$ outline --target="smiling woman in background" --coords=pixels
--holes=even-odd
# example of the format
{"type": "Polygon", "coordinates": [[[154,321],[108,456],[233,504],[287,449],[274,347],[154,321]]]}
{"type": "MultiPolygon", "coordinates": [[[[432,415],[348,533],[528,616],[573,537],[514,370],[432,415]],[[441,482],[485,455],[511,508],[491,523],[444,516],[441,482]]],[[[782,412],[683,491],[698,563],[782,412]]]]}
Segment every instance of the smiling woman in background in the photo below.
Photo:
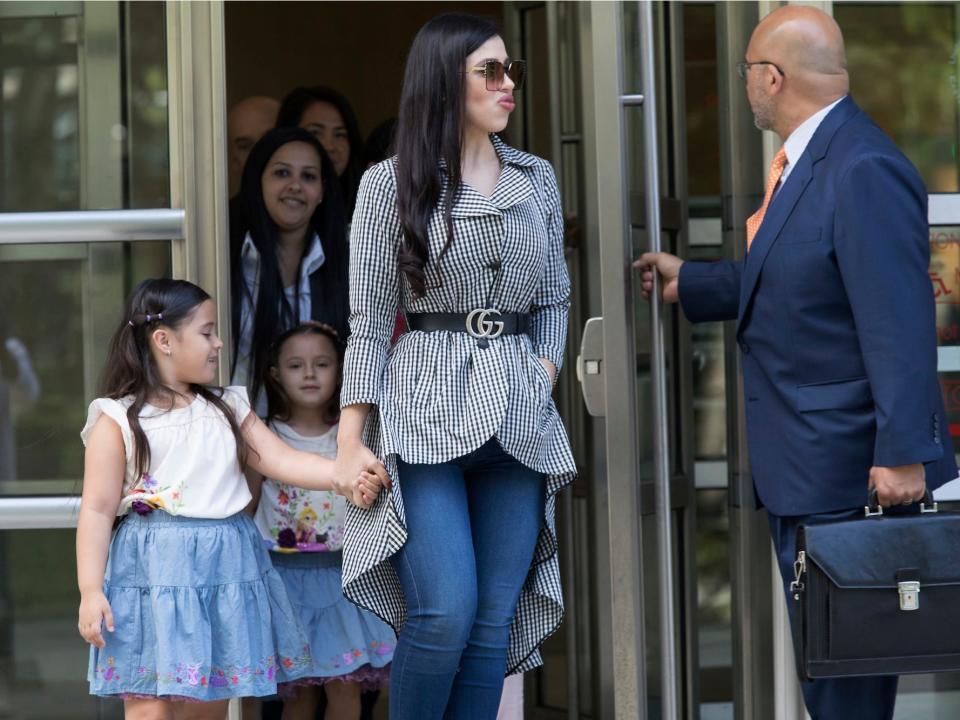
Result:
{"type": "Polygon", "coordinates": [[[280,333],[309,319],[324,322],[346,337],[348,310],[347,275],[348,255],[344,212],[334,167],[318,140],[304,129],[292,127],[271,129],[254,147],[244,169],[239,198],[240,223],[231,226],[232,320],[234,351],[231,384],[247,386],[254,409],[262,416],[267,412],[261,383],[272,343],[280,333]]]}

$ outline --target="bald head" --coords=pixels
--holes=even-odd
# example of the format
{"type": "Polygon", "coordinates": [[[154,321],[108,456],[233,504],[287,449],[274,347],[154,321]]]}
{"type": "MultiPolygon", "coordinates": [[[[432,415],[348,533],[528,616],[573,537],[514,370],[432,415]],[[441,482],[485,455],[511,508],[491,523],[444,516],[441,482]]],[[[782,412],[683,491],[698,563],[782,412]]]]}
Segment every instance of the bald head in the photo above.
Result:
{"type": "Polygon", "coordinates": [[[746,59],[753,62],[766,61],[777,66],[759,66],[760,71],[748,86],[752,106],[759,104],[770,117],[770,127],[784,137],[798,124],[821,108],[849,93],[849,82],[842,32],[833,18],[819,9],[807,6],[789,5],[775,10],[763,18],[754,31],[747,49],[746,59]]]}
{"type": "Polygon", "coordinates": [[[774,51],[797,72],[813,75],[822,75],[832,78],[846,75],[846,62],[843,37],[840,28],[832,17],[818,9],[806,6],[790,5],[776,9],[762,19],[754,31],[750,45],[756,44],[758,50],[774,51]]]}
{"type": "Polygon", "coordinates": [[[235,105],[228,114],[228,160],[230,180],[230,191],[231,197],[238,191],[244,165],[251,149],[262,136],[275,125],[280,105],[278,101],[272,98],[255,96],[244,99],[235,105]]]}

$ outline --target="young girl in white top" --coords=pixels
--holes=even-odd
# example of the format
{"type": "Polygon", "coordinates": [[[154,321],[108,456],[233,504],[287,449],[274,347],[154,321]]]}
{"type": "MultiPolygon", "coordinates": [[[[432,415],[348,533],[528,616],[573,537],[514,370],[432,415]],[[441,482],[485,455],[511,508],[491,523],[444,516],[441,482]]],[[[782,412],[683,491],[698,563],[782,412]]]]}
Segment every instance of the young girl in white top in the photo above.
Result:
{"type": "MultiPolygon", "coordinates": [[[[387,684],[395,640],[393,630],[375,616],[356,607],[343,597],[341,587],[342,544],[346,502],[330,491],[301,490],[248,470],[252,494],[259,499],[255,520],[309,639],[313,664],[304,678],[281,690],[284,697],[284,720],[313,720],[319,699],[316,686],[323,684],[327,699],[326,720],[356,720],[360,715],[361,689],[377,689],[387,684]]],[[[335,458],[341,369],[344,347],[332,326],[308,322],[283,333],[273,345],[264,384],[268,401],[268,424],[288,445],[329,458],[335,458]]]]}
{"type": "MultiPolygon", "coordinates": [[[[144,281],[130,296],[121,325],[111,341],[104,378],[104,396],[92,401],[82,437],[86,445],[84,484],[77,531],[78,582],[81,595],[78,630],[92,646],[88,674],[92,695],[124,697],[127,718],[181,718],[183,701],[201,701],[209,705],[189,707],[190,718],[224,718],[229,697],[274,695],[278,684],[305,675],[311,666],[308,644],[252,520],[243,511],[251,499],[242,471],[245,465],[289,483],[316,489],[332,488],[336,476],[331,460],[288,448],[250,410],[244,388],[207,388],[215,379],[221,342],[215,333],[216,309],[207,292],[186,281],[161,279],[144,281]],[[111,527],[118,515],[122,517],[111,540],[111,527]]],[[[351,482],[336,488],[359,505],[368,506],[379,492],[383,469],[372,465],[351,482]]]]}

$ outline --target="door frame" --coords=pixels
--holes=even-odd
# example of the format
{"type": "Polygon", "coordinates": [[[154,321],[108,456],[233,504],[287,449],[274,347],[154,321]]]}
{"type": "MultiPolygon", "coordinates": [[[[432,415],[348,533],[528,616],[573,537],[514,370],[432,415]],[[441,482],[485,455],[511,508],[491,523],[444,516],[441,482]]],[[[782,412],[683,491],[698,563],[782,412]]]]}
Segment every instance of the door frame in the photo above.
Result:
{"type": "Polygon", "coordinates": [[[678,247],[686,246],[685,216],[659,197],[684,192],[677,167],[686,165],[683,138],[670,138],[655,125],[669,112],[660,98],[667,98],[672,112],[682,111],[682,82],[677,83],[677,68],[682,68],[682,8],[655,4],[636,2],[638,28],[627,27],[622,2],[588,4],[581,20],[581,54],[586,197],[584,217],[589,285],[598,291],[589,298],[593,314],[602,316],[602,374],[580,367],[581,381],[596,387],[585,391],[601,403],[603,419],[592,422],[597,440],[593,459],[594,529],[596,615],[593,652],[595,658],[594,717],[646,718],[651,698],[659,697],[663,717],[697,717],[696,580],[693,561],[692,453],[683,440],[690,423],[692,383],[666,377],[665,362],[668,351],[674,368],[689,365],[690,336],[674,309],[651,308],[651,340],[639,351],[635,275],[631,267],[640,239],[644,250],[661,240],[659,216],[663,207],[682,218],[672,239],[678,247]],[[640,112],[646,155],[637,172],[630,173],[624,156],[629,150],[625,112],[640,112]],[[638,359],[651,364],[654,414],[651,422],[642,417],[636,400],[638,359]],[[655,666],[661,676],[659,691],[648,686],[647,629],[660,628],[661,661],[655,666]],[[655,435],[654,483],[641,483],[641,432],[655,435]],[[636,33],[641,53],[639,68],[625,68],[625,32],[636,33]],[[638,70],[643,88],[664,89],[644,96],[624,92],[627,71],[638,70]],[[645,524],[657,528],[655,547],[642,551],[645,524]],[[650,193],[631,192],[631,178],[643,183],[650,193]],[[660,611],[656,622],[649,613],[655,608],[660,611]]]}

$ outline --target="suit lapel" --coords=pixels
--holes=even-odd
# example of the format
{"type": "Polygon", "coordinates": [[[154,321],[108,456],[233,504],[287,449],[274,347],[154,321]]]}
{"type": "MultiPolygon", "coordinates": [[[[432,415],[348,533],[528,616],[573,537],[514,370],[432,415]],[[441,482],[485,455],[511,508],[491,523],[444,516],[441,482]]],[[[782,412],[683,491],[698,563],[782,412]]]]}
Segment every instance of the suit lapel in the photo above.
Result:
{"type": "Polygon", "coordinates": [[[827,114],[789,175],[787,180],[774,197],[770,207],[752,243],[744,263],[737,328],[738,333],[757,284],[764,263],[772,247],[779,237],[794,208],[813,177],[814,167],[825,156],[831,140],[838,129],[849,119],[861,111],[848,95],[827,114]]]}
{"type": "Polygon", "coordinates": [[[763,265],[770,250],[778,238],[783,227],[803,193],[812,176],[812,164],[809,153],[804,152],[781,189],[777,192],[751,245],[744,263],[744,268],[741,282],[740,321],[754,291],[763,265]]]}

